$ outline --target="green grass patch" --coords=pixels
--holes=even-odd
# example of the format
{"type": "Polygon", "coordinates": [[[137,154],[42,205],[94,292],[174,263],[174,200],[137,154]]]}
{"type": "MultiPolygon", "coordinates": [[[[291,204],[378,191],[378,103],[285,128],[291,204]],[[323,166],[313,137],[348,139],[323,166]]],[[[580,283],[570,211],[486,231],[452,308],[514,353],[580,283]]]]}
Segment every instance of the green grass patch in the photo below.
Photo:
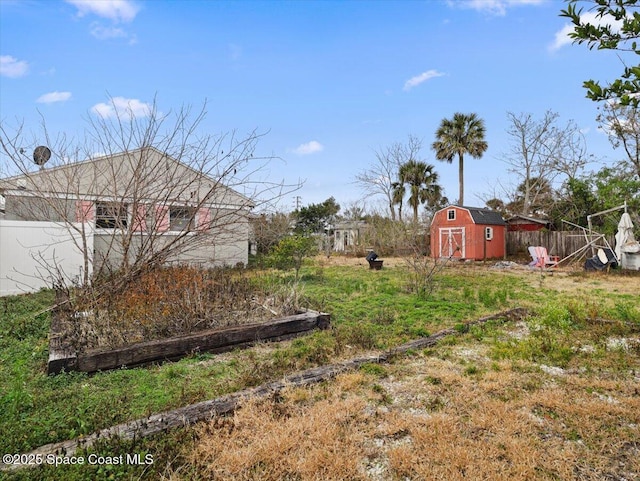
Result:
{"type": "MultiPolygon", "coordinates": [[[[442,271],[432,294],[426,299],[411,293],[406,284],[407,267],[392,267],[374,273],[365,267],[327,267],[307,263],[302,269],[299,290],[302,306],[332,313],[332,328],[287,342],[216,356],[201,352],[177,362],[87,375],[76,373],[46,376],[50,316],[47,310],[55,301],[50,291],[0,298],[0,435],[5,452],[23,453],[41,445],[85,435],[113,425],[218,396],[276,379],[298,370],[352,357],[366,351],[387,349],[451,326],[460,333],[421,353],[447,359],[460,343],[473,342],[486,343],[497,371],[504,360],[511,360],[515,370],[522,360],[568,368],[581,363],[589,369],[590,363],[616,363],[616,369],[632,369],[623,347],[616,350],[606,340],[638,331],[640,310],[637,296],[610,293],[603,297],[579,297],[531,287],[524,278],[482,269],[442,271]],[[528,335],[521,338],[505,337],[499,322],[470,327],[464,322],[517,305],[535,306],[536,314],[527,321],[528,335]],[[607,319],[615,322],[598,323],[593,319],[607,319]]],[[[106,442],[94,449],[105,456],[128,452],[154,453],[154,466],[95,468],[43,468],[20,472],[15,479],[157,479],[165,466],[179,464],[176,446],[191,442],[187,431],[178,431],[129,444],[118,441],[106,442]]],[[[265,271],[256,282],[291,288],[293,278],[286,273],[265,271]]],[[[360,370],[381,379],[387,375],[387,367],[369,363],[360,370]]],[[[489,371],[474,363],[464,366],[465,376],[489,375],[489,371]]],[[[373,386],[382,404],[391,402],[382,385],[373,386]]],[[[435,387],[444,382],[439,376],[427,376],[426,381],[435,387]]],[[[524,362],[521,369],[532,369],[524,362]]]]}

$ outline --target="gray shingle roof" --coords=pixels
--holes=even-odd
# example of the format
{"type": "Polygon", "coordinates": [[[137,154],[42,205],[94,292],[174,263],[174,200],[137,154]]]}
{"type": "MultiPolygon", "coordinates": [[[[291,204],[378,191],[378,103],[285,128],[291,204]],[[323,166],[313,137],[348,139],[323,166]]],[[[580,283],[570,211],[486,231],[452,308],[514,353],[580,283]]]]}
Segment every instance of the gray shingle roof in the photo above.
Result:
{"type": "Polygon", "coordinates": [[[476,224],[493,225],[506,225],[506,223],[502,217],[500,213],[484,208],[480,208],[463,206],[462,208],[467,209],[470,213],[473,219],[476,224]]]}

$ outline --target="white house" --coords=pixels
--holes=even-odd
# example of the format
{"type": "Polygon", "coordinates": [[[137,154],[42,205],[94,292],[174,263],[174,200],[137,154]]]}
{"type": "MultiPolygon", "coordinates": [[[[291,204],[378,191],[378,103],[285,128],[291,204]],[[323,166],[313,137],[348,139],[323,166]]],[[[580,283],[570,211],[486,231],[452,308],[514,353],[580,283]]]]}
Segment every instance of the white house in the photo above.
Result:
{"type": "MultiPolygon", "coordinates": [[[[0,180],[0,197],[3,201],[2,218],[7,221],[50,222],[65,226],[80,249],[88,253],[93,271],[109,264],[120,265],[124,259],[134,261],[137,256],[162,253],[161,262],[198,264],[207,267],[246,264],[248,260],[248,216],[253,204],[251,200],[223,184],[221,180],[207,176],[152,147],[140,149],[62,165],[0,180]]],[[[9,224],[1,224],[4,242],[9,242],[9,224]]],[[[12,269],[5,262],[0,267],[0,278],[12,269]]],[[[44,236],[31,228],[29,236],[44,236]]],[[[38,239],[27,239],[34,246],[38,239]]]]}

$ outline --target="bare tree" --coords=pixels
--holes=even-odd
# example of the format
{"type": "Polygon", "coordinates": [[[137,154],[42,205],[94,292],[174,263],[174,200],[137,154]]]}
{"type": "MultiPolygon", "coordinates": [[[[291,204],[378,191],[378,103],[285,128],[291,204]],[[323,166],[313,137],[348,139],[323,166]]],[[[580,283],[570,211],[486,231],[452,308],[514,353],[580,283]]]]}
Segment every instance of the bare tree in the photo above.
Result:
{"type": "Polygon", "coordinates": [[[359,221],[363,219],[366,211],[366,205],[362,202],[353,201],[348,203],[346,207],[343,209],[343,213],[342,217],[347,221],[359,221]]]}
{"type": "Polygon", "coordinates": [[[225,256],[221,249],[245,248],[248,237],[248,214],[252,208],[288,194],[297,187],[268,182],[258,177],[264,166],[274,158],[255,156],[256,146],[263,134],[254,131],[242,136],[232,132],[215,136],[200,134],[206,113],[206,103],[197,112],[188,107],[166,114],[159,112],[155,99],[144,116],[135,115],[133,110],[121,111],[113,104],[115,117],[94,116],[89,118],[87,130],[81,140],[51,135],[43,119],[40,133],[30,136],[22,124],[12,130],[4,121],[0,125],[1,158],[6,170],[13,176],[0,181],[0,191],[4,193],[7,214],[21,220],[47,220],[59,222],[77,239],[77,247],[84,255],[84,282],[89,283],[92,279],[110,277],[113,281],[108,288],[120,289],[142,272],[172,261],[215,263],[225,256]],[[45,169],[37,169],[25,153],[38,144],[47,144],[53,154],[45,169]],[[118,276],[106,276],[116,271],[118,276]]]}
{"type": "Polygon", "coordinates": [[[606,101],[600,108],[600,113],[597,118],[602,129],[606,132],[613,147],[616,148],[622,147],[626,154],[628,159],[634,167],[636,173],[640,178],[640,115],[638,112],[638,107],[631,105],[626,106],[612,101],[606,101]]]}
{"type": "Polygon", "coordinates": [[[531,114],[522,113],[517,115],[508,111],[510,126],[506,131],[512,139],[511,150],[504,156],[505,162],[509,166],[507,170],[515,175],[521,181],[517,184],[518,196],[522,201],[520,214],[529,214],[539,195],[546,192],[545,188],[553,183],[559,175],[563,174],[570,178],[574,178],[587,162],[586,150],[584,138],[574,121],[567,122],[565,126],[559,126],[557,122],[559,115],[551,111],[547,111],[541,120],[535,120],[531,114]]]}
{"type": "Polygon", "coordinates": [[[361,186],[368,196],[376,196],[381,195],[385,198],[389,211],[392,220],[396,220],[396,211],[395,207],[398,197],[396,190],[400,166],[411,160],[417,160],[422,146],[422,141],[413,135],[409,135],[406,143],[397,142],[388,147],[378,149],[375,153],[376,161],[370,166],[356,175],[355,182],[361,186]]]}

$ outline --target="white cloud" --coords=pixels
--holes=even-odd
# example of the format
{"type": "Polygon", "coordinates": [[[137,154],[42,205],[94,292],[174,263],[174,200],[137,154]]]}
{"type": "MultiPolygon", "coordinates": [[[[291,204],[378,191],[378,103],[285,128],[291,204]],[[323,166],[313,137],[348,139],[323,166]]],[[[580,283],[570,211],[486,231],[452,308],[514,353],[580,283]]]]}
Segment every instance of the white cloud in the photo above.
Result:
{"type": "Polygon", "coordinates": [[[321,152],[325,147],[317,141],[313,140],[312,141],[302,144],[297,147],[293,150],[294,153],[300,155],[307,155],[316,153],[321,152]]]}
{"type": "Polygon", "coordinates": [[[96,22],[91,25],[91,34],[96,38],[100,40],[110,39],[117,38],[125,38],[129,36],[122,28],[113,26],[108,26],[106,27],[96,22]]]}
{"type": "Polygon", "coordinates": [[[91,26],[90,34],[99,40],[104,40],[122,38],[128,39],[128,44],[133,45],[137,43],[137,38],[135,34],[131,34],[127,32],[123,29],[119,27],[113,26],[104,26],[97,22],[94,22],[91,26]]]}
{"type": "Polygon", "coordinates": [[[573,24],[566,24],[562,29],[556,32],[552,43],[549,47],[550,51],[555,51],[563,47],[563,46],[571,44],[574,40],[570,38],[569,34],[575,30],[573,24]]]}
{"type": "Polygon", "coordinates": [[[446,74],[436,71],[438,70],[429,70],[418,75],[411,78],[405,82],[403,89],[407,91],[419,85],[424,82],[433,78],[444,76],[446,74]]]}
{"type": "MultiPolygon", "coordinates": [[[[598,17],[595,12],[586,12],[580,16],[581,23],[588,23],[595,26],[610,25],[613,31],[619,31],[622,25],[622,21],[618,21],[609,16],[602,17],[598,17]]],[[[573,39],[568,36],[574,31],[574,25],[570,23],[564,25],[560,30],[555,33],[554,40],[549,46],[549,50],[556,51],[566,45],[569,45],[573,43],[573,39]]]]}
{"type": "Polygon", "coordinates": [[[144,117],[149,116],[152,110],[152,106],[137,99],[128,99],[121,97],[113,97],[109,103],[98,103],[91,108],[92,112],[104,118],[112,118],[116,117],[126,119],[130,117],[144,117]]]}
{"type": "Polygon", "coordinates": [[[75,6],[78,10],[78,16],[81,17],[92,15],[111,21],[111,25],[104,26],[101,22],[97,21],[92,22],[90,29],[91,35],[100,40],[115,39],[128,39],[130,44],[137,43],[136,36],[129,33],[124,29],[116,25],[120,24],[132,22],[135,18],[140,9],[132,0],[66,0],[67,3],[75,6]]]}
{"type": "Polygon", "coordinates": [[[64,102],[70,99],[72,95],[71,92],[61,92],[55,91],[53,92],[47,93],[39,97],[36,101],[38,103],[43,103],[47,104],[59,102],[64,102]]]}
{"type": "Polygon", "coordinates": [[[93,14],[103,18],[109,19],[116,22],[132,22],[140,9],[135,3],[129,0],[65,0],[70,4],[74,5],[78,10],[78,15],[82,17],[89,14],[93,14]]]}
{"type": "Polygon", "coordinates": [[[0,56],[0,75],[12,78],[17,78],[23,76],[27,73],[28,69],[28,63],[25,61],[20,61],[13,57],[8,55],[4,56],[0,56]]]}
{"type": "Polygon", "coordinates": [[[449,0],[447,3],[452,6],[470,9],[493,15],[502,16],[506,15],[508,9],[512,7],[531,5],[542,5],[547,0],[456,0],[449,0]]]}

